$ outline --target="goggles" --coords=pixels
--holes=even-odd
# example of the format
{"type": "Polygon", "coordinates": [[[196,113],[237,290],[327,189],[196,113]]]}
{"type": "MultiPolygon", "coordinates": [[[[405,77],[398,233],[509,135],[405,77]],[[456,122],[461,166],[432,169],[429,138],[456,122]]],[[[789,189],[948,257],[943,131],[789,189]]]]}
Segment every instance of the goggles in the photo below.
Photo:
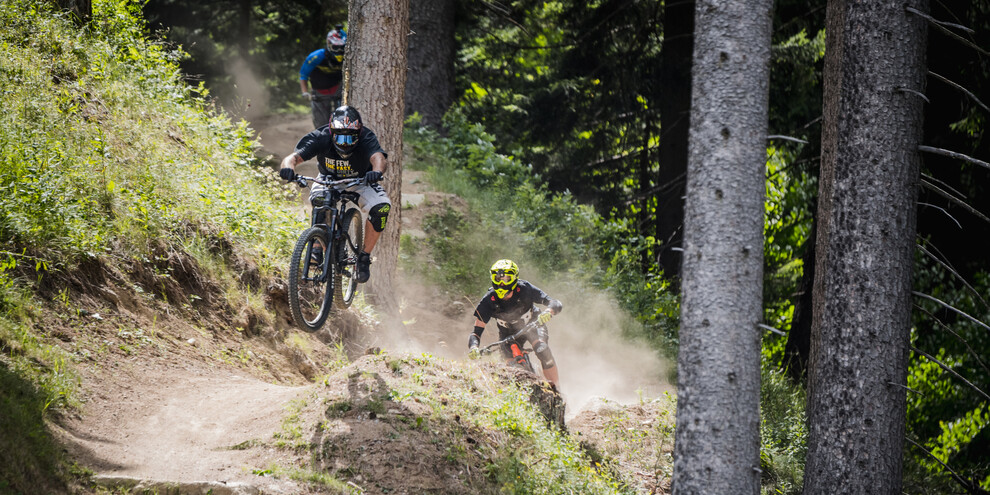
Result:
{"type": "Polygon", "coordinates": [[[357,136],[353,135],[345,134],[340,134],[335,131],[333,138],[336,145],[341,147],[348,148],[356,144],[357,136]]]}
{"type": "Polygon", "coordinates": [[[516,273],[500,269],[501,270],[491,271],[491,277],[492,283],[496,286],[508,286],[512,284],[516,281],[516,273]],[[507,274],[509,278],[508,281],[502,280],[507,274]]]}

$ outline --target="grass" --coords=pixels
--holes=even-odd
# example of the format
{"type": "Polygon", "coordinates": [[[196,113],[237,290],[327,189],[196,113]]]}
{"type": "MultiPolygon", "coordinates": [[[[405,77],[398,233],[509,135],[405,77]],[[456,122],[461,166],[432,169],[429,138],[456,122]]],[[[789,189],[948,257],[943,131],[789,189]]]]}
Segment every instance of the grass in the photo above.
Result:
{"type": "MultiPolygon", "coordinates": [[[[0,491],[32,492],[36,488],[69,483],[74,474],[48,436],[44,423],[54,412],[74,407],[79,380],[72,368],[73,361],[96,359],[108,350],[82,329],[71,355],[38,330],[43,304],[34,293],[40,285],[55,285],[57,309],[73,315],[76,303],[62,281],[78,272],[80,266],[147,266],[157,281],[175,280],[175,265],[170,265],[171,254],[182,253],[212,282],[229,308],[244,308],[264,323],[267,314],[257,279],[276,274],[291,242],[306,219],[296,217],[283,200],[294,192],[282,187],[266,163],[254,155],[257,144],[245,122],[234,122],[213,107],[207,90],[188,86],[178,68],[179,51],[147,38],[139,3],[93,0],[93,19],[82,29],[50,2],[38,0],[2,0],[0,8],[0,116],[0,362],[0,452],[18,454],[0,461],[0,491]]],[[[154,329],[120,328],[120,351],[136,355],[155,340],[154,329]]],[[[168,298],[160,286],[130,285],[147,302],[168,298]]],[[[192,312],[207,295],[194,294],[187,300],[166,302],[192,312]]]]}

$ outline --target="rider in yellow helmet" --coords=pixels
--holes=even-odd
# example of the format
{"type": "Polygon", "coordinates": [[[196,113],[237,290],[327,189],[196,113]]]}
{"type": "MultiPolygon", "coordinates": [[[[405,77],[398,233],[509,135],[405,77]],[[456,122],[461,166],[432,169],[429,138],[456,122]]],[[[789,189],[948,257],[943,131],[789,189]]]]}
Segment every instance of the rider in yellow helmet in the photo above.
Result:
{"type": "MultiPolygon", "coordinates": [[[[544,377],[556,388],[558,384],[558,372],[555,361],[547,343],[548,337],[545,324],[550,320],[551,316],[559,313],[562,309],[562,302],[549,297],[540,289],[526,281],[518,278],[519,270],[517,264],[507,258],[495,262],[490,269],[492,286],[478,304],[475,313],[476,321],[469,339],[469,350],[472,357],[477,357],[481,336],[488,321],[494,317],[498,328],[500,340],[515,334],[535,318],[544,325],[537,326],[537,335],[530,337],[532,346],[542,364],[544,377]],[[548,311],[541,312],[536,304],[547,306],[548,311]]],[[[506,344],[501,349],[504,358],[509,359],[513,355],[506,344]]]]}

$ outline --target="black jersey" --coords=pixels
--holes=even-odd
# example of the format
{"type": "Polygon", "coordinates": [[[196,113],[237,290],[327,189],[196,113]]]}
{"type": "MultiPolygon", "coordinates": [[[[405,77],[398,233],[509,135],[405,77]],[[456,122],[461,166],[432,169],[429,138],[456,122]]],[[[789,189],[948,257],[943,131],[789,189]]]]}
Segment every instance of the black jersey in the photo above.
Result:
{"type": "Polygon", "coordinates": [[[475,313],[476,318],[487,324],[490,319],[494,318],[499,329],[500,338],[504,338],[519,330],[531,321],[539,311],[535,304],[550,305],[552,300],[542,290],[524,280],[519,280],[510,299],[499,299],[493,289],[489,290],[478,304],[475,313]]]}
{"type": "Polygon", "coordinates": [[[375,133],[367,127],[361,127],[358,137],[358,142],[349,158],[341,158],[333,145],[333,139],[329,129],[329,125],[324,125],[300,139],[294,150],[304,161],[316,157],[320,174],[329,175],[334,181],[347,178],[362,177],[372,168],[370,159],[375,153],[380,152],[387,158],[387,154],[382,148],[375,133]]]}

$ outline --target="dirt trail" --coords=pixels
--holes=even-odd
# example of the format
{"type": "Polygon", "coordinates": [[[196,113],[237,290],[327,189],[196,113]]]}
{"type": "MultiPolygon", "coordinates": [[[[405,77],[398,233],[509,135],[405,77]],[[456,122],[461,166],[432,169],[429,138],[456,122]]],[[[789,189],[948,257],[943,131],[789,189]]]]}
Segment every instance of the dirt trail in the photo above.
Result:
{"type": "Polygon", "coordinates": [[[97,373],[102,376],[87,377],[101,382],[100,390],[89,396],[83,415],[67,423],[63,435],[79,460],[102,476],[114,479],[121,478],[193,484],[211,481],[231,486],[253,487],[275,493],[293,493],[301,490],[295,483],[261,477],[252,472],[278,461],[278,450],[243,448],[259,441],[270,441],[274,433],[280,430],[286,404],[309,393],[312,386],[283,386],[266,383],[252,376],[190,360],[169,364],[134,360],[97,373]]]}
{"type": "MultiPolygon", "coordinates": [[[[630,343],[617,334],[620,318],[615,309],[616,303],[603,295],[589,290],[581,294],[581,300],[564,300],[565,309],[559,317],[555,317],[551,334],[551,346],[559,366],[563,394],[568,403],[567,417],[572,418],[586,406],[595,404],[599,398],[625,403],[635,403],[641,396],[656,397],[666,392],[673,392],[673,387],[662,379],[666,364],[658,362],[656,355],[645,343],[630,343]]],[[[398,350],[425,351],[441,357],[459,360],[465,356],[468,331],[474,326],[472,312],[478,300],[465,298],[454,300],[438,288],[424,286],[412,277],[404,277],[400,268],[397,290],[407,331],[419,348],[398,350]]],[[[423,179],[423,172],[403,169],[402,204],[402,233],[416,237],[425,235],[422,230],[423,220],[430,213],[439,211],[445,203],[454,207],[465,207],[464,201],[456,196],[433,191],[423,179]]],[[[258,119],[254,127],[258,130],[263,149],[279,160],[291,150],[300,137],[312,128],[308,116],[277,115],[258,119]]],[[[315,163],[311,160],[298,166],[300,171],[316,173],[315,163]]],[[[497,335],[497,330],[489,329],[482,337],[486,344],[497,335]]],[[[543,285],[541,281],[530,279],[553,295],[557,294],[557,287],[543,285]]],[[[485,288],[479,285],[479,293],[475,297],[479,297],[485,288]]]]}
{"type": "MultiPolygon", "coordinates": [[[[185,484],[184,493],[298,493],[307,493],[307,486],[288,479],[257,475],[272,466],[306,463],[289,449],[272,448],[273,438],[282,429],[288,406],[296,399],[310,397],[316,388],[297,374],[270,370],[251,370],[222,362],[236,352],[245,352],[245,342],[219,342],[194,329],[174,332],[154,349],[131,356],[117,352],[102,356],[84,367],[82,384],[86,401],[79,416],[64,419],[60,433],[73,456],[103,477],[108,485],[133,485],[144,479],[142,487],[161,492],[168,486],[154,481],[185,484]],[[212,349],[196,348],[212,344],[212,349]]],[[[554,350],[561,367],[562,384],[570,418],[578,413],[581,405],[597,396],[619,401],[635,400],[637,390],[646,388],[653,397],[668,387],[659,381],[659,366],[651,352],[618,341],[566,329],[581,326],[581,312],[565,313],[555,320],[554,350]]],[[[473,301],[448,301],[444,295],[400,276],[398,289],[407,329],[420,349],[391,349],[425,351],[446,358],[461,359],[472,320],[473,301]]],[[[308,116],[274,116],[254,123],[264,150],[279,160],[311,126],[308,116]]],[[[427,190],[415,171],[404,173],[404,203],[441,205],[445,195],[427,190]]],[[[416,207],[403,212],[403,229],[420,236],[420,222],[428,209],[416,207]]],[[[308,163],[300,167],[301,173],[315,174],[315,165],[308,163]]]]}

